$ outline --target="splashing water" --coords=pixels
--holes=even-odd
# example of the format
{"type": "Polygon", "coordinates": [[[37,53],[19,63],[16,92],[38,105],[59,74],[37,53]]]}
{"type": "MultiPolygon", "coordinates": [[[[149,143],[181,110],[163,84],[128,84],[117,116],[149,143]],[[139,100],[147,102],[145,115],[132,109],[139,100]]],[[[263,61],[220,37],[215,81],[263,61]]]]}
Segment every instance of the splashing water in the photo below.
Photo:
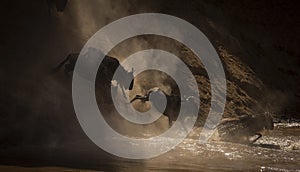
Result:
{"type": "MultiPolygon", "coordinates": [[[[75,141],[69,144],[52,148],[39,148],[35,147],[29,148],[18,148],[1,150],[1,159],[2,164],[14,164],[11,160],[13,156],[14,161],[18,166],[23,164],[33,166],[55,166],[72,167],[72,171],[83,171],[81,169],[112,171],[130,171],[134,170],[143,171],[172,171],[176,170],[195,171],[283,171],[300,171],[300,123],[279,123],[275,125],[275,129],[266,133],[254,145],[247,145],[234,143],[211,141],[205,144],[198,144],[199,129],[194,130],[184,141],[170,151],[158,157],[144,160],[131,160],[119,158],[108,154],[100,150],[99,148],[87,141],[75,141]]],[[[174,138],[162,138],[162,141],[167,141],[174,138]]],[[[121,144],[116,138],[108,138],[115,139],[116,144],[121,144]]]]}

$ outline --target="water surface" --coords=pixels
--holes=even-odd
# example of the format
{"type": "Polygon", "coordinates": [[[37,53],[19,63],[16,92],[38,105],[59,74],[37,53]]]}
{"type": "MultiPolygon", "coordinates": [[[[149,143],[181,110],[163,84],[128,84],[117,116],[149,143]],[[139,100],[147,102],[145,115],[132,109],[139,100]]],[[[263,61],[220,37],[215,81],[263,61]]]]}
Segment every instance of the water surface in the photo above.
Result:
{"type": "Polygon", "coordinates": [[[206,144],[199,144],[197,139],[188,138],[168,153],[158,157],[146,160],[130,160],[116,157],[104,152],[92,143],[85,141],[75,141],[69,144],[38,147],[7,148],[0,151],[1,163],[0,170],[11,171],[77,171],[83,171],[87,170],[98,171],[188,171],[300,171],[300,123],[278,123],[273,131],[268,132],[253,145],[246,145],[234,143],[213,141],[206,144]]]}

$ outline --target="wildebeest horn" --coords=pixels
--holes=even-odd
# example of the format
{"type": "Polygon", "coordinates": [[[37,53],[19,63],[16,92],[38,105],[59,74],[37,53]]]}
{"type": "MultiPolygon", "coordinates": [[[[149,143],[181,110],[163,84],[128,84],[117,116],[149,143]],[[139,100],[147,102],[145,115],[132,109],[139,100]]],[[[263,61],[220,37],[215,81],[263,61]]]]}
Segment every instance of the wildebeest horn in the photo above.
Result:
{"type": "Polygon", "coordinates": [[[143,101],[147,101],[147,97],[145,96],[137,95],[129,102],[131,103],[138,99],[143,101]]]}

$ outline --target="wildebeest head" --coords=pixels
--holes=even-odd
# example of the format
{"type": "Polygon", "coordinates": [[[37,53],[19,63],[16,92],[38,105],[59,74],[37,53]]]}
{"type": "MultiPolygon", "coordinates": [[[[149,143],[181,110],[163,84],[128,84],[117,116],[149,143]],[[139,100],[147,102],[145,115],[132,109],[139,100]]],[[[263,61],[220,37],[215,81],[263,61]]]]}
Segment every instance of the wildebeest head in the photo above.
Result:
{"type": "Polygon", "coordinates": [[[131,71],[127,71],[122,65],[120,69],[122,71],[114,78],[121,87],[121,88],[125,88],[126,89],[131,90],[133,89],[134,81],[134,77],[133,73],[134,71],[133,67],[131,71]]]}

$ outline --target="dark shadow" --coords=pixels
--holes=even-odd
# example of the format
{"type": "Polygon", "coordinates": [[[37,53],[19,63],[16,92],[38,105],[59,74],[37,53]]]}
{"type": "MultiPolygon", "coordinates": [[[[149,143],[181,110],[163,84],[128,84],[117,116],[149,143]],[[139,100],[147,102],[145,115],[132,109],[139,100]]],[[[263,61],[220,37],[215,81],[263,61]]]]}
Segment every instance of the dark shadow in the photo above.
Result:
{"type": "Polygon", "coordinates": [[[253,144],[250,146],[257,147],[265,148],[272,149],[278,149],[279,151],[280,147],[279,145],[267,144],[253,144]]]}
{"type": "MultiPolygon", "coordinates": [[[[130,160],[114,156],[102,150],[92,143],[87,143],[83,145],[69,145],[56,147],[44,146],[38,146],[8,147],[5,149],[0,149],[0,165],[5,165],[23,167],[62,167],[66,168],[91,170],[110,171],[124,171],[124,169],[128,169],[133,168],[136,166],[143,167],[143,161],[139,160],[130,160]]],[[[135,171],[133,169],[129,171],[135,171]]]]}

